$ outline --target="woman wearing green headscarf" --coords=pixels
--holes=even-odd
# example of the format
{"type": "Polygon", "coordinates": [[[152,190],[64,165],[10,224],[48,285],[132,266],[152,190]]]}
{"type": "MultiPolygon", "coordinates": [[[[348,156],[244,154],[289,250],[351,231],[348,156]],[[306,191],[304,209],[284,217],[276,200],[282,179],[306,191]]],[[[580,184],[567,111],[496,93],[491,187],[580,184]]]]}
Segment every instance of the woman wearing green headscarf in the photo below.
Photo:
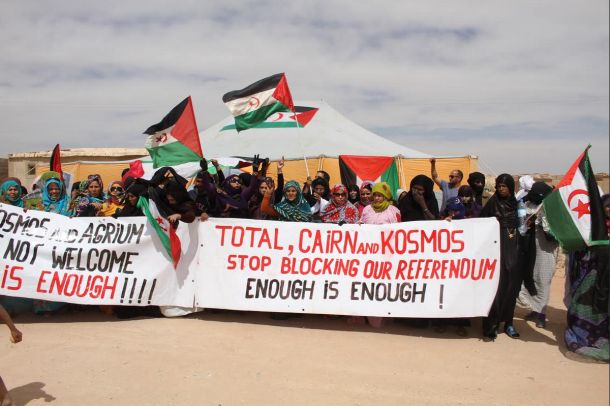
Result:
{"type": "Polygon", "coordinates": [[[400,222],[401,218],[400,211],[392,204],[393,200],[393,196],[390,186],[385,182],[379,182],[374,185],[372,189],[372,203],[367,206],[363,209],[361,222],[365,224],[387,224],[400,222]]]}
{"type": "Polygon", "coordinates": [[[24,206],[24,202],[22,198],[22,189],[20,181],[16,178],[7,178],[0,186],[0,202],[3,203],[23,208],[24,206]]]}
{"type": "MultiPolygon", "coordinates": [[[[401,217],[400,212],[393,204],[393,196],[390,186],[385,182],[380,182],[373,185],[372,190],[372,200],[370,204],[364,207],[362,214],[361,223],[368,224],[375,224],[380,225],[400,222],[401,217]]],[[[368,324],[375,328],[381,328],[384,324],[385,317],[375,317],[367,316],[366,320],[368,324]]],[[[348,319],[348,323],[353,324],[364,324],[364,318],[360,317],[352,317],[348,319]]]]}
{"type": "Polygon", "coordinates": [[[272,192],[268,192],[264,197],[262,202],[261,209],[264,213],[282,221],[305,222],[310,222],[312,218],[311,208],[309,204],[303,196],[301,187],[297,181],[291,180],[285,184],[283,191],[283,197],[280,203],[271,206],[270,201],[272,192]]]}

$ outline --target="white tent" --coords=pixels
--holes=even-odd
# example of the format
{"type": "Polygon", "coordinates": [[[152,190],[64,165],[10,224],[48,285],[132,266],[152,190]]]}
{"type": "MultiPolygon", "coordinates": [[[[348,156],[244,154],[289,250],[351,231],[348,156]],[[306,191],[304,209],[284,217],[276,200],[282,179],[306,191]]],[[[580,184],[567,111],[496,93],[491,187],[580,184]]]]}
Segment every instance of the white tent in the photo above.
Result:
{"type": "Polygon", "coordinates": [[[429,158],[429,155],[390,141],[367,130],[351,121],[323,101],[295,103],[303,108],[297,110],[298,120],[305,125],[297,129],[293,113],[277,113],[272,116],[259,128],[253,128],[238,133],[234,128],[234,118],[230,116],[200,133],[201,144],[205,155],[211,157],[264,155],[272,160],[278,160],[283,156],[288,160],[319,157],[337,157],[341,155],[363,155],[400,156],[406,158],[429,158]]]}
{"type": "MultiPolygon", "coordinates": [[[[308,175],[313,175],[318,170],[324,170],[330,174],[333,181],[341,180],[338,156],[342,155],[375,156],[394,157],[402,188],[408,187],[410,180],[418,174],[430,174],[430,155],[390,141],[369,131],[354,123],[322,101],[297,103],[297,117],[302,126],[297,128],[292,113],[275,114],[259,127],[237,133],[234,127],[234,119],[230,116],[200,133],[200,140],[205,157],[225,160],[229,157],[252,157],[255,153],[277,162],[283,155],[287,161],[283,172],[287,179],[305,180],[308,175]],[[305,165],[303,157],[308,157],[305,165]]],[[[106,183],[119,178],[122,170],[128,166],[128,162],[99,162],[77,162],[63,165],[66,171],[74,173],[76,179],[84,179],[89,173],[99,173],[106,183]]],[[[472,156],[444,157],[437,160],[437,168],[441,176],[454,169],[460,169],[466,174],[478,169],[477,158],[472,156]]],[[[187,177],[198,170],[198,162],[180,165],[179,172],[187,177]]],[[[276,172],[274,163],[268,172],[269,176],[274,176],[276,172]]],[[[154,171],[150,165],[146,166],[148,177],[154,171]]],[[[37,174],[47,169],[37,166],[37,174]]]]}

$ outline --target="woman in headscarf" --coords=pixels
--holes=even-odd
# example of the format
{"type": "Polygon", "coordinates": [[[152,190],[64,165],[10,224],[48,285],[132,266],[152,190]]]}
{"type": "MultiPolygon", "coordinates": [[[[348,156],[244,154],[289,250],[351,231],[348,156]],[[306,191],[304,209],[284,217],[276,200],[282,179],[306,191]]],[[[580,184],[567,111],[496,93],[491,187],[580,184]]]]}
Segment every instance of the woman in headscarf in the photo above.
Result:
{"type": "Polygon", "coordinates": [[[169,180],[164,187],[161,194],[162,206],[166,216],[170,223],[176,223],[178,220],[186,223],[192,223],[196,217],[196,209],[194,201],[190,197],[183,184],[175,180],[169,180]]]}
{"type": "MultiPolygon", "coordinates": [[[[42,192],[42,196],[39,200],[35,198],[31,200],[26,200],[26,208],[69,216],[71,213],[70,208],[70,199],[66,192],[64,182],[60,179],[60,175],[56,172],[45,172],[41,177],[43,183],[42,192]]],[[[45,314],[57,311],[64,307],[65,303],[40,300],[33,300],[33,310],[37,314],[45,314]]]]}
{"type": "Polygon", "coordinates": [[[371,204],[372,200],[372,192],[373,182],[367,180],[363,181],[360,187],[360,200],[355,205],[358,210],[360,218],[363,212],[364,208],[371,204]]]}
{"type": "Polygon", "coordinates": [[[520,188],[518,192],[516,193],[516,197],[517,201],[524,199],[527,195],[531,189],[535,181],[533,177],[530,175],[524,175],[519,177],[519,184],[520,188]]]}
{"type": "Polygon", "coordinates": [[[271,193],[271,197],[270,204],[272,205],[281,200],[283,195],[284,181],[283,173],[284,161],[282,158],[277,164],[277,176],[278,184],[276,188],[273,178],[269,177],[261,177],[259,180],[259,186],[257,190],[250,199],[249,206],[250,218],[255,219],[260,219],[264,220],[268,219],[268,215],[262,212],[261,206],[265,195],[269,192],[271,193]]]}
{"type": "Polygon", "coordinates": [[[550,235],[550,228],[541,201],[552,191],[552,187],[540,181],[533,184],[525,199],[525,203],[528,228],[526,238],[521,239],[521,269],[524,275],[530,275],[534,289],[528,287],[525,281],[518,298],[519,304],[530,309],[531,313],[525,319],[534,321],[537,327],[542,328],[546,326],[546,309],[550,296],[550,288],[552,279],[555,274],[558,250],[558,242],[550,235]]]}
{"type": "Polygon", "coordinates": [[[320,215],[329,203],[330,199],[330,188],[325,178],[321,177],[316,177],[311,183],[311,188],[305,188],[307,191],[303,195],[310,205],[314,221],[320,221],[320,215]]]}
{"type": "Polygon", "coordinates": [[[483,207],[477,202],[475,193],[473,189],[467,185],[462,185],[458,190],[458,196],[462,203],[464,207],[465,211],[464,218],[474,218],[478,217],[483,207]]]}
{"type": "Polygon", "coordinates": [[[483,205],[483,196],[485,188],[485,175],[479,172],[472,172],[469,176],[467,182],[474,192],[475,200],[478,205],[483,205]]]}
{"type": "MultiPolygon", "coordinates": [[[[372,189],[372,203],[363,209],[361,222],[365,224],[388,224],[400,222],[400,211],[393,205],[392,194],[390,187],[386,182],[379,182],[374,185],[372,189]]],[[[367,316],[366,319],[371,326],[375,328],[380,328],[383,326],[385,317],[377,317],[367,316]]],[[[348,320],[352,323],[357,323],[359,318],[355,317],[348,320]]]]}
{"type": "MultiPolygon", "coordinates": [[[[566,275],[566,294],[565,303],[567,307],[567,326],[564,336],[566,345],[569,350],[581,355],[601,361],[609,362],[610,357],[609,334],[609,303],[608,299],[610,266],[609,253],[607,245],[587,247],[587,249],[570,253],[566,275]]],[[[607,225],[610,224],[610,195],[605,195],[601,198],[603,213],[607,225]]],[[[610,227],[607,227],[607,232],[610,237],[610,227]]],[[[595,210],[594,205],[590,207],[595,210]]]]}
{"type": "Polygon", "coordinates": [[[146,184],[137,179],[127,178],[124,185],[126,186],[124,203],[123,207],[112,216],[116,218],[123,217],[130,217],[145,216],[142,211],[137,205],[140,195],[148,199],[147,190],[148,188],[146,184]]]}
{"type": "Polygon", "coordinates": [[[396,198],[395,206],[398,207],[399,207],[400,202],[405,198],[408,192],[405,190],[401,188],[398,188],[396,192],[397,200],[396,198]]]}
{"type": "Polygon", "coordinates": [[[320,214],[320,219],[325,223],[333,223],[341,225],[346,223],[350,224],[354,224],[358,223],[359,217],[358,209],[348,201],[348,190],[343,184],[336,184],[331,191],[331,199],[329,203],[320,214]]]}
{"type": "Polygon", "coordinates": [[[171,167],[163,167],[156,171],[150,180],[146,182],[148,186],[148,196],[156,205],[161,215],[176,227],[178,226],[178,221],[189,223],[193,222],[196,217],[195,213],[196,209],[195,204],[186,190],[187,180],[181,176],[171,167]]]}
{"type": "MultiPolygon", "coordinates": [[[[407,194],[401,201],[398,207],[401,215],[401,221],[404,222],[428,220],[435,220],[439,218],[439,213],[438,202],[433,191],[434,181],[430,178],[424,175],[417,175],[410,181],[410,189],[407,194]]],[[[408,325],[418,328],[426,328],[429,324],[430,320],[427,318],[406,318],[401,320],[408,325]]]]}
{"type": "Polygon", "coordinates": [[[21,182],[16,178],[7,178],[0,186],[0,202],[11,205],[23,208],[24,206],[24,202],[22,196],[22,191],[21,182]]]}
{"type": "Polygon", "coordinates": [[[103,204],[106,199],[106,197],[103,191],[103,183],[100,175],[94,174],[93,175],[89,175],[86,181],[81,182],[79,197],[76,198],[73,204],[74,208],[74,215],[77,217],[95,217],[100,209],[101,210],[103,204]]]}
{"type": "Polygon", "coordinates": [[[249,186],[244,187],[242,179],[237,175],[231,175],[227,177],[221,185],[221,187],[216,196],[219,209],[219,213],[220,217],[231,218],[249,218],[248,206],[250,198],[258,188],[258,172],[252,176],[249,186]]]}
{"type": "Polygon", "coordinates": [[[445,211],[443,215],[443,219],[448,220],[454,220],[452,219],[458,220],[465,219],[466,211],[465,207],[460,198],[457,196],[448,199],[446,203],[445,211]]]}
{"type": "Polygon", "coordinates": [[[56,172],[49,171],[43,174],[41,178],[43,185],[41,189],[41,198],[35,197],[30,199],[26,196],[25,206],[27,209],[31,209],[49,212],[68,216],[71,215],[70,206],[70,199],[65,190],[65,183],[60,179],[60,175],[56,172]]]}
{"type": "Polygon", "coordinates": [[[386,182],[379,182],[372,187],[372,203],[364,208],[362,215],[361,222],[365,224],[385,224],[396,223],[401,221],[400,211],[393,205],[392,195],[390,187],[386,182]]]}
{"type": "Polygon", "coordinates": [[[304,222],[310,222],[312,219],[311,209],[308,203],[303,196],[301,187],[297,181],[291,180],[284,185],[283,192],[283,198],[279,203],[272,205],[270,203],[272,192],[268,191],[264,197],[261,207],[262,212],[273,218],[283,221],[304,222]]]}
{"type": "MultiPolygon", "coordinates": [[[[466,219],[466,209],[459,195],[459,191],[460,190],[465,187],[470,189],[469,186],[461,186],[459,190],[458,191],[458,196],[452,197],[447,200],[444,212],[442,215],[443,219],[447,221],[458,220],[466,219]]],[[[469,318],[436,318],[432,320],[432,324],[437,332],[441,333],[445,332],[448,325],[456,326],[456,334],[463,337],[468,334],[466,328],[472,325],[469,318]]]]}
{"type": "MultiPolygon", "coordinates": [[[[25,205],[22,196],[22,189],[20,180],[16,178],[7,178],[0,186],[0,203],[14,206],[24,208],[25,205]]],[[[14,314],[28,312],[32,310],[33,300],[25,298],[6,296],[7,297],[0,296],[0,303],[4,304],[8,311],[14,314]]],[[[0,378],[0,385],[2,384],[0,378]]]]}
{"type": "Polygon", "coordinates": [[[120,181],[113,181],[110,185],[107,196],[108,196],[106,200],[102,205],[101,209],[97,212],[97,216],[107,217],[108,216],[113,216],[117,211],[122,209],[124,205],[123,201],[125,196],[124,193],[123,183],[120,181]]]}
{"type": "Polygon", "coordinates": [[[217,186],[221,184],[225,181],[225,177],[221,167],[216,159],[210,160],[217,174],[212,175],[209,171],[208,159],[202,158],[200,162],[201,169],[196,175],[193,188],[189,192],[189,196],[195,203],[196,214],[202,221],[206,221],[210,217],[219,217],[220,211],[217,186]]]}
{"type": "Polygon", "coordinates": [[[517,229],[518,225],[517,212],[517,202],[514,191],[515,185],[513,177],[508,174],[501,174],[496,179],[495,184],[496,192],[487,203],[481,212],[480,217],[494,217],[498,220],[500,227],[500,277],[496,295],[488,315],[483,322],[483,334],[487,339],[496,340],[500,322],[504,322],[504,332],[510,337],[515,339],[520,337],[513,324],[513,319],[516,301],[522,281],[518,259],[519,255],[517,229]]]}
{"type": "Polygon", "coordinates": [[[433,189],[434,183],[432,179],[424,175],[417,175],[412,180],[410,184],[410,189],[406,196],[401,202],[399,206],[402,222],[410,221],[434,220],[439,218],[439,211],[438,204],[433,189]]]}
{"type": "Polygon", "coordinates": [[[347,186],[348,192],[348,201],[353,204],[355,205],[356,203],[360,201],[360,189],[357,185],[353,184],[347,186]]]}

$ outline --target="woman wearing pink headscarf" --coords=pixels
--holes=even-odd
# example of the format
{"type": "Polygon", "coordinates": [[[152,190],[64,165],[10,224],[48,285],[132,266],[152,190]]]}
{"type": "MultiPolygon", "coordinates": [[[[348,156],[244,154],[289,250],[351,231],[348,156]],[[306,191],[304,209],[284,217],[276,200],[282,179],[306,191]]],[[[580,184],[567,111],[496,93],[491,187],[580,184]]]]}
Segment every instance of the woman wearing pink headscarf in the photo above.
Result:
{"type": "Polygon", "coordinates": [[[360,187],[360,198],[359,202],[355,203],[355,205],[359,212],[361,218],[364,208],[371,204],[372,200],[372,193],[373,181],[363,181],[360,187]]]}

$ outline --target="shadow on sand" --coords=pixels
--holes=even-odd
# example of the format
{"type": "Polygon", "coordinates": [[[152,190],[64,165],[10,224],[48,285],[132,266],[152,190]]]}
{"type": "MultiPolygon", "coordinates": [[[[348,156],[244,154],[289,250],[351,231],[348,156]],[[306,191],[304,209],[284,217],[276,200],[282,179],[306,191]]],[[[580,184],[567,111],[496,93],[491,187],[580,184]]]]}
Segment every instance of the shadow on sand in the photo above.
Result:
{"type": "Polygon", "coordinates": [[[45,384],[41,382],[33,382],[28,384],[17,387],[9,390],[9,395],[12,399],[15,404],[20,405],[25,405],[32,401],[40,399],[44,400],[46,402],[52,402],[56,400],[56,398],[48,393],[43,389],[45,384]]]}

